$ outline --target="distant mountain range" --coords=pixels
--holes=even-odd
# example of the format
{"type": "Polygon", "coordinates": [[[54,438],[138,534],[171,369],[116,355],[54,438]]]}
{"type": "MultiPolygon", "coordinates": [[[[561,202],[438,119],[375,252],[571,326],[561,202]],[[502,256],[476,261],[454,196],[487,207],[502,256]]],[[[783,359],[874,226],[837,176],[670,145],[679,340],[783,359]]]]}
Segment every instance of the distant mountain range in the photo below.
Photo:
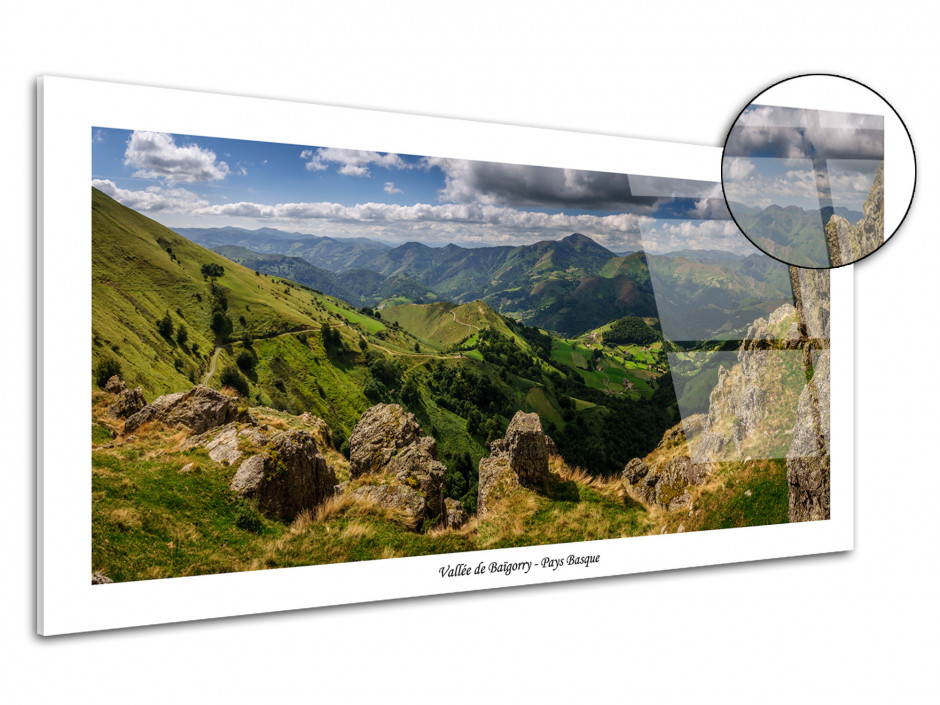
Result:
{"type": "Polygon", "coordinates": [[[783,206],[772,205],[762,209],[734,202],[731,206],[731,211],[740,228],[765,252],[793,264],[815,267],[828,266],[829,262],[825,236],[825,224],[833,214],[844,218],[852,224],[864,218],[863,213],[842,207],[836,207],[825,218],[820,209],[805,210],[797,206],[783,206]]]}
{"type": "Polygon", "coordinates": [[[619,256],[579,232],[561,239],[525,245],[467,248],[452,244],[437,248],[413,241],[394,247],[372,240],[306,236],[269,229],[250,231],[237,228],[180,229],[178,233],[258,272],[288,278],[360,306],[443,300],[460,304],[481,299],[501,313],[546,330],[574,336],[626,315],[662,317],[665,335],[684,340],[734,337],[743,326],[792,298],[786,266],[757,254],[749,257],[721,251],[684,250],[663,255],[649,255],[641,251],[619,256]]]}

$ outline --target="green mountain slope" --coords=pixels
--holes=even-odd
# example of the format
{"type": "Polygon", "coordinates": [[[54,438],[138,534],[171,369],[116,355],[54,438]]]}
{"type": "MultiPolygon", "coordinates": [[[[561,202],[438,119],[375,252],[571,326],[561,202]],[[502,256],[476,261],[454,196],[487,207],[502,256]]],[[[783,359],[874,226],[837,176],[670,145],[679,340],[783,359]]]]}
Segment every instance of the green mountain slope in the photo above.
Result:
{"type": "Polygon", "coordinates": [[[296,414],[309,411],[326,420],[339,439],[348,435],[364,409],[382,401],[399,401],[436,437],[446,464],[468,455],[474,466],[484,454],[486,443],[501,434],[516,410],[538,411],[564,454],[576,464],[600,473],[616,472],[625,460],[651,448],[674,420],[675,404],[670,384],[661,385],[661,398],[617,398],[587,383],[578,369],[551,360],[551,337],[499,315],[484,303],[394,306],[376,315],[286,279],[265,276],[203,248],[93,190],[93,366],[106,359],[118,363],[128,384],[142,386],[148,401],[161,393],[182,391],[205,379],[211,387],[235,386],[248,403],[296,414]],[[161,336],[157,324],[168,315],[172,334],[161,336]],[[213,318],[222,314],[231,327],[213,330],[213,318]],[[205,267],[221,267],[225,273],[202,276],[205,267]],[[176,339],[181,323],[189,333],[183,343],[176,339]],[[583,442],[594,433],[589,449],[583,442]],[[464,340],[461,350],[449,349],[464,340]]]}

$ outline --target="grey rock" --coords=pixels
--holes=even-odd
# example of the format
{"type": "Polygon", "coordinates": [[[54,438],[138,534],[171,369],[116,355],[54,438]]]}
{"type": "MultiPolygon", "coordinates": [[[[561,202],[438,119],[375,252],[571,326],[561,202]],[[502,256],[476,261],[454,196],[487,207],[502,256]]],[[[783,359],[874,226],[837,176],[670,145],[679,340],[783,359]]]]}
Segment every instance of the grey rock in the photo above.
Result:
{"type": "Polygon", "coordinates": [[[302,511],[314,508],[334,494],[338,482],[334,473],[318,450],[314,437],[306,431],[288,431],[275,436],[264,451],[245,460],[241,463],[231,483],[231,489],[241,496],[257,500],[260,508],[271,515],[283,520],[291,520],[302,511]]]}
{"type": "Polygon", "coordinates": [[[649,506],[655,505],[670,511],[686,507],[691,504],[692,499],[689,488],[703,484],[711,471],[712,465],[693,462],[689,457],[679,456],[659,465],[643,474],[640,462],[646,467],[645,463],[634,458],[624,471],[625,488],[632,497],[649,506]],[[628,476],[636,478],[634,482],[629,482],[628,476]]]}
{"type": "Polygon", "coordinates": [[[444,514],[444,527],[450,529],[457,529],[466,524],[469,520],[469,515],[464,509],[460,502],[452,498],[448,498],[444,500],[445,509],[444,514]]]}
{"type": "Polygon", "coordinates": [[[557,446],[551,437],[546,434],[544,438],[545,443],[547,452],[549,456],[560,456],[557,446]]]}
{"type": "Polygon", "coordinates": [[[126,383],[117,375],[113,375],[106,383],[103,389],[106,393],[117,394],[126,390],[126,383]]]}
{"type": "Polygon", "coordinates": [[[332,432],[329,426],[325,420],[309,412],[303,412],[300,416],[300,420],[306,425],[311,427],[313,433],[321,438],[323,442],[331,446],[333,445],[332,432]]]}
{"type": "Polygon", "coordinates": [[[114,418],[127,418],[137,413],[146,406],[146,401],[143,394],[142,388],[139,386],[131,390],[125,389],[119,392],[117,400],[108,409],[107,413],[114,418]]]}
{"type": "Polygon", "coordinates": [[[629,485],[633,485],[637,483],[649,473],[649,469],[645,462],[639,458],[635,458],[627,463],[622,473],[622,479],[629,485]]]}
{"type": "Polygon", "coordinates": [[[234,465],[244,454],[243,447],[247,446],[254,450],[259,450],[267,444],[268,437],[261,429],[247,424],[241,424],[233,422],[206,432],[190,439],[183,445],[183,450],[194,447],[204,447],[208,452],[209,456],[213,461],[226,465],[234,465]]]}
{"type": "Polygon", "coordinates": [[[543,487],[548,475],[548,449],[538,414],[518,411],[511,421],[504,436],[505,450],[509,457],[510,465],[522,486],[543,487]]]}
{"type": "MultiPolygon", "coordinates": [[[[439,517],[443,511],[443,484],[447,469],[439,460],[436,442],[433,437],[424,435],[414,415],[405,411],[399,404],[382,404],[371,407],[363,414],[350,437],[350,478],[354,479],[368,475],[391,474],[394,480],[372,483],[368,486],[394,485],[408,487],[420,493],[423,499],[421,517],[439,517]]],[[[399,501],[409,504],[413,501],[409,495],[389,494],[382,492],[382,502],[399,501]]]]}
{"type": "Polygon", "coordinates": [[[440,516],[443,509],[443,486],[447,468],[439,461],[435,439],[429,436],[425,436],[401,450],[390,460],[385,469],[395,475],[397,482],[411,486],[421,491],[426,499],[428,516],[433,517],[440,516]]]}
{"type": "Polygon", "coordinates": [[[798,323],[801,339],[809,341],[818,341],[822,344],[827,344],[830,336],[830,284],[829,269],[808,269],[797,267],[789,267],[789,273],[797,310],[798,323]]]}
{"type": "Polygon", "coordinates": [[[854,262],[871,253],[884,243],[884,219],[883,162],[877,172],[868,196],[863,206],[864,218],[854,225],[842,217],[833,214],[826,225],[825,233],[832,265],[837,266],[854,262]]]}
{"type": "Polygon", "coordinates": [[[480,515],[485,514],[501,498],[520,485],[538,489],[545,488],[549,474],[548,461],[549,451],[548,438],[543,432],[538,414],[519,411],[515,414],[508,427],[505,436],[490,443],[491,457],[482,459],[479,465],[478,498],[477,508],[480,515]]]}
{"type": "Polygon", "coordinates": [[[169,426],[183,426],[195,433],[202,433],[209,429],[235,421],[253,422],[250,415],[239,410],[236,400],[204,385],[197,385],[187,392],[164,395],[144,407],[126,420],[124,430],[125,434],[133,431],[148,422],[160,422],[169,426]]]}
{"type": "Polygon", "coordinates": [[[830,351],[824,350],[817,360],[813,377],[804,389],[800,397],[796,424],[793,431],[793,441],[787,457],[787,466],[789,521],[794,522],[830,519],[830,351]]]}
{"type": "Polygon", "coordinates": [[[365,484],[352,491],[351,495],[373,503],[380,507],[400,512],[406,517],[407,524],[412,528],[420,528],[427,515],[427,504],[424,496],[417,490],[406,485],[365,484]]]}
{"type": "Polygon", "coordinates": [[[478,468],[478,494],[477,511],[480,516],[484,515],[495,506],[498,501],[520,485],[517,476],[513,471],[507,454],[500,454],[481,459],[478,468]]]}
{"type": "Polygon", "coordinates": [[[93,573],[91,579],[91,585],[112,584],[114,581],[103,573],[99,571],[93,573]]]}
{"type": "Polygon", "coordinates": [[[350,453],[350,476],[353,480],[361,475],[378,472],[384,468],[398,451],[418,440],[423,433],[414,415],[405,411],[399,404],[381,404],[372,407],[365,411],[353,431],[349,439],[350,453]]]}

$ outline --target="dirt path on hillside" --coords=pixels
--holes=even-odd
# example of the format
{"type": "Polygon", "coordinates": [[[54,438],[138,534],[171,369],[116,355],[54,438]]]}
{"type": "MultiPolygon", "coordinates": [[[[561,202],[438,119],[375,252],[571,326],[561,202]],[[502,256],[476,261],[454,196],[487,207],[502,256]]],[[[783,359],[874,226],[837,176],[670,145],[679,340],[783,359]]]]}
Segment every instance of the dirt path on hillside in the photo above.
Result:
{"type": "Polygon", "coordinates": [[[455,323],[466,326],[469,329],[475,329],[478,331],[480,330],[479,326],[472,324],[467,323],[458,319],[454,310],[450,310],[449,312],[454,319],[455,323]]]}
{"type": "Polygon", "coordinates": [[[221,347],[217,347],[214,352],[211,358],[210,363],[210,367],[202,382],[203,385],[208,385],[209,381],[215,372],[219,353],[221,352],[221,347]]]}

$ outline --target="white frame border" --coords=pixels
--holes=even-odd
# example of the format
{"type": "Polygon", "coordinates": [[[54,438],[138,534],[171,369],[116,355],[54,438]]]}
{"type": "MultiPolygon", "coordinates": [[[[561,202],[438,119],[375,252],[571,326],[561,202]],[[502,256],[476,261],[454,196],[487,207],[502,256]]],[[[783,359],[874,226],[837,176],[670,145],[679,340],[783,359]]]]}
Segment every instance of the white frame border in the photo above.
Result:
{"type": "Polygon", "coordinates": [[[38,90],[37,336],[38,362],[37,397],[37,630],[48,635],[362,602],[849,550],[854,546],[853,407],[853,267],[832,270],[832,429],[831,519],[826,521],[405,558],[91,586],[91,491],[88,376],[90,367],[91,276],[90,198],[92,126],[144,129],[198,135],[572,168],[720,182],[721,148],[635,139],[71,79],[44,76],[38,90]],[[558,570],[441,579],[438,569],[447,564],[534,561],[571,553],[600,555],[596,565],[558,570]]]}

